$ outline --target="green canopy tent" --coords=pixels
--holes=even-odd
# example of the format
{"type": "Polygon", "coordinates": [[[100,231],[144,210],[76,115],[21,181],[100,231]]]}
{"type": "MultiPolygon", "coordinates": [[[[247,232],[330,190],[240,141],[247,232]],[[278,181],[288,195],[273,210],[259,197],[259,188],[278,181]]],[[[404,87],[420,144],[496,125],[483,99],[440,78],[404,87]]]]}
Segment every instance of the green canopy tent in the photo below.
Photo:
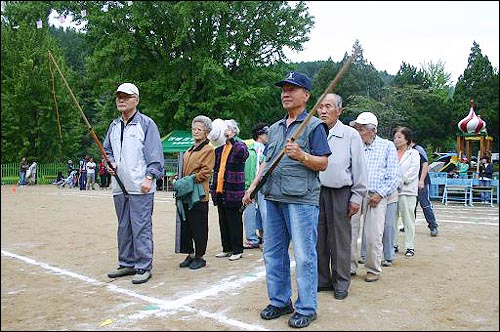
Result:
{"type": "Polygon", "coordinates": [[[185,152],[188,148],[192,146],[194,142],[191,132],[178,130],[174,130],[165,136],[161,139],[163,147],[163,151],[165,154],[170,153],[185,152]]]}
{"type": "Polygon", "coordinates": [[[162,138],[161,138],[163,149],[164,154],[177,154],[177,160],[171,159],[166,158],[165,163],[165,176],[167,179],[167,187],[170,182],[172,177],[182,168],[183,153],[189,149],[193,145],[194,141],[191,132],[179,130],[174,130],[162,138]]]}

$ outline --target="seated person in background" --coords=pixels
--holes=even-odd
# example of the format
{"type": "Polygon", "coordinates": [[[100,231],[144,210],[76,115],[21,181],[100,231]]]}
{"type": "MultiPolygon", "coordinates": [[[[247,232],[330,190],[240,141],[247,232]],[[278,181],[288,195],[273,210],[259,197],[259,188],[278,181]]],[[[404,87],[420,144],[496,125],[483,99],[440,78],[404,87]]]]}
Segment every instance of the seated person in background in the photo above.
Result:
{"type": "Polygon", "coordinates": [[[77,176],[78,169],[73,169],[68,176],[62,183],[57,186],[60,188],[66,187],[65,186],[67,183],[71,189],[72,188],[73,188],[77,182],[75,179],[77,176]]]}
{"type": "Polygon", "coordinates": [[[65,179],[62,174],[62,171],[58,171],[57,178],[51,183],[57,185],[58,185],[58,186],[63,184],[65,180],[65,179]]]}

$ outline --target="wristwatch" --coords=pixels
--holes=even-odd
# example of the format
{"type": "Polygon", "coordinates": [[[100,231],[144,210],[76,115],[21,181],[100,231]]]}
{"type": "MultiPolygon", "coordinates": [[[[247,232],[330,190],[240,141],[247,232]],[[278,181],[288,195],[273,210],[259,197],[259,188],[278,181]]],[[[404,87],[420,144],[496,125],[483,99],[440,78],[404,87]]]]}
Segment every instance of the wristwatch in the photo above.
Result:
{"type": "Polygon", "coordinates": [[[153,176],[149,175],[146,175],[146,178],[150,180],[153,180],[153,176]]]}
{"type": "Polygon", "coordinates": [[[303,156],[301,160],[301,162],[308,161],[309,159],[309,157],[308,153],[304,152],[303,156]]]}

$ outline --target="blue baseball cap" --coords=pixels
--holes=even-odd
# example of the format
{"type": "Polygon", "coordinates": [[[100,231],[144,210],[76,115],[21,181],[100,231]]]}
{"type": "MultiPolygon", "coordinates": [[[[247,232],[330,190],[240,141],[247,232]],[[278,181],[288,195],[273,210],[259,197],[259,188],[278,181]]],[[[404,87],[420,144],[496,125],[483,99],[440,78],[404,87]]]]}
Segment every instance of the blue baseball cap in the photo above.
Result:
{"type": "Polygon", "coordinates": [[[285,79],[274,84],[277,86],[281,87],[286,84],[290,84],[298,86],[304,88],[309,91],[311,91],[312,87],[310,78],[306,75],[302,73],[298,72],[293,72],[288,73],[285,79]]]}

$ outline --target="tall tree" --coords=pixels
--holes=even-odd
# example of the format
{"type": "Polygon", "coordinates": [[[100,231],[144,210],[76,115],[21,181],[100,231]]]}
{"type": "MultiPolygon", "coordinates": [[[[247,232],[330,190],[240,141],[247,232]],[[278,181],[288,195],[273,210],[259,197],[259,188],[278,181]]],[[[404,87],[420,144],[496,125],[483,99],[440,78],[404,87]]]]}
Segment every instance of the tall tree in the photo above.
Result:
{"type": "MultiPolygon", "coordinates": [[[[383,96],[384,81],[372,64],[365,59],[363,53],[363,48],[357,39],[353,46],[352,54],[355,54],[355,58],[351,66],[336,88],[336,92],[345,99],[355,95],[365,96],[373,99],[377,101],[381,101],[383,96]]],[[[346,51],[343,60],[339,63],[335,63],[330,59],[318,70],[314,78],[313,93],[319,97],[324,90],[340,70],[342,65],[347,61],[350,56],[346,51]]]]}
{"type": "Polygon", "coordinates": [[[285,61],[284,47],[300,51],[314,22],[303,1],[293,6],[286,2],[243,1],[227,2],[161,2],[150,1],[146,2],[133,2],[131,6],[124,2],[106,2],[107,8],[100,2],[61,3],[59,10],[67,10],[75,15],[77,20],[82,18],[79,13],[85,8],[88,20],[85,37],[90,41],[91,53],[87,65],[89,84],[94,87],[93,95],[99,96],[95,107],[98,111],[97,118],[111,118],[115,113],[111,94],[121,81],[134,81],[143,92],[140,108],[158,122],[161,133],[167,133],[174,128],[187,128],[190,121],[196,114],[204,114],[210,117],[231,117],[240,122],[246,122],[249,114],[257,111],[269,113],[278,104],[264,105],[258,101],[269,99],[273,83],[285,74],[277,64],[285,61]]]}
{"type": "Polygon", "coordinates": [[[475,114],[479,115],[486,121],[488,132],[494,139],[494,149],[498,152],[499,140],[499,105],[498,101],[499,91],[499,79],[498,68],[493,68],[487,56],[482,54],[479,44],[474,41],[468,60],[468,64],[464,72],[459,78],[455,89],[455,93],[453,98],[454,120],[456,124],[468,114],[470,98],[474,99],[475,114]]]}
{"type": "Polygon", "coordinates": [[[435,94],[441,96],[444,100],[451,99],[454,90],[451,83],[451,74],[445,71],[444,61],[439,60],[435,63],[432,61],[423,64],[423,68],[422,69],[426,78],[425,82],[426,81],[429,85],[430,90],[435,94]]]}
{"type": "Polygon", "coordinates": [[[423,88],[427,88],[430,87],[430,83],[427,79],[426,75],[424,71],[410,64],[403,62],[401,63],[400,68],[395,76],[393,81],[393,85],[397,87],[402,87],[408,85],[412,85],[423,88]]]}
{"type": "MultiPolygon", "coordinates": [[[[12,21],[3,16],[1,33],[2,37],[1,50],[2,56],[1,69],[2,92],[1,96],[2,106],[1,118],[2,122],[2,162],[17,161],[23,156],[43,162],[62,160],[73,151],[78,151],[79,147],[77,142],[83,133],[78,128],[75,115],[67,111],[70,107],[69,98],[67,93],[57,88],[61,82],[53,78],[49,68],[48,51],[51,50],[56,58],[61,59],[61,53],[56,44],[49,34],[46,25],[40,29],[36,28],[35,18],[39,15],[30,15],[28,10],[26,14],[33,18],[32,22],[18,21],[15,14],[12,21]]],[[[36,12],[37,5],[24,3],[20,5],[21,13],[30,8],[36,12]]],[[[6,4],[4,10],[8,13],[16,12],[11,10],[10,4],[6,4]]],[[[60,66],[65,69],[63,62],[60,66]]]]}

